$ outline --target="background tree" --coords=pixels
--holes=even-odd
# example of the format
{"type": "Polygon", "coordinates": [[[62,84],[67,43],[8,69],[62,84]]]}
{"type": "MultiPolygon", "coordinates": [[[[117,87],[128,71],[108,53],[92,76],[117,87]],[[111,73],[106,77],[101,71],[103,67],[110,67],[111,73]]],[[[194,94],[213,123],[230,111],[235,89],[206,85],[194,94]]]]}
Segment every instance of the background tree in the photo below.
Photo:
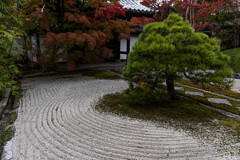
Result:
{"type": "Polygon", "coordinates": [[[177,2],[177,5],[181,7],[181,12],[185,13],[186,17],[194,27],[197,31],[202,31],[206,30],[211,31],[211,34],[221,39],[222,43],[221,42],[222,49],[237,47],[240,47],[240,25],[239,21],[240,15],[240,3],[236,0],[224,0],[204,1],[206,0],[200,1],[188,1],[187,0],[183,1],[177,2]],[[230,41],[231,43],[228,42],[230,41]]]}
{"type": "Polygon", "coordinates": [[[85,61],[95,63],[103,62],[105,59],[113,56],[112,51],[107,46],[108,42],[116,37],[121,38],[128,38],[131,31],[129,22],[122,20],[116,17],[125,16],[125,11],[117,0],[107,1],[109,0],[62,0],[40,1],[36,8],[32,7],[32,3],[36,5],[36,0],[32,0],[24,5],[26,10],[28,10],[29,19],[28,23],[33,23],[33,21],[37,22],[38,30],[44,30],[46,33],[45,43],[46,49],[44,54],[42,54],[42,58],[46,60],[48,58],[56,61],[61,58],[73,61],[81,58],[85,61]]]}
{"type": "Polygon", "coordinates": [[[183,20],[181,16],[174,14],[170,14],[169,17],[162,22],[157,22],[149,24],[145,27],[142,33],[140,34],[138,42],[133,47],[133,51],[129,54],[127,67],[125,69],[124,76],[131,81],[139,84],[143,82],[155,90],[161,81],[165,80],[167,85],[167,91],[172,99],[178,98],[174,90],[174,80],[180,78],[182,74],[190,74],[190,79],[195,79],[201,71],[201,76],[205,82],[222,87],[230,85],[230,82],[225,81],[225,77],[232,77],[232,70],[226,65],[229,60],[229,57],[220,52],[219,41],[215,38],[209,38],[206,34],[194,31],[189,22],[183,20]]]}
{"type": "Polygon", "coordinates": [[[14,86],[13,87],[13,91],[17,87],[13,85],[17,82],[14,80],[19,73],[18,67],[15,62],[19,59],[18,54],[20,50],[20,46],[17,42],[17,37],[18,39],[21,35],[21,30],[19,30],[19,26],[21,25],[21,21],[18,15],[20,10],[19,9],[20,3],[21,5],[21,0],[1,0],[0,7],[0,22],[1,20],[0,27],[0,97],[5,91],[6,87],[14,86]]]}
{"type": "Polygon", "coordinates": [[[148,7],[151,7],[157,11],[156,15],[153,17],[157,21],[161,21],[165,19],[171,12],[180,13],[184,16],[185,20],[188,20],[193,27],[198,31],[204,31],[210,35],[216,36],[221,39],[221,43],[222,49],[237,47],[240,47],[240,2],[237,0],[166,0],[162,1],[156,0],[142,0],[142,4],[148,7]]]}
{"type": "Polygon", "coordinates": [[[177,0],[160,0],[162,1],[158,0],[144,0],[140,3],[154,10],[155,12],[156,10],[156,14],[154,15],[154,19],[157,21],[162,21],[167,18],[170,13],[176,12],[175,6],[174,5],[177,0]]]}

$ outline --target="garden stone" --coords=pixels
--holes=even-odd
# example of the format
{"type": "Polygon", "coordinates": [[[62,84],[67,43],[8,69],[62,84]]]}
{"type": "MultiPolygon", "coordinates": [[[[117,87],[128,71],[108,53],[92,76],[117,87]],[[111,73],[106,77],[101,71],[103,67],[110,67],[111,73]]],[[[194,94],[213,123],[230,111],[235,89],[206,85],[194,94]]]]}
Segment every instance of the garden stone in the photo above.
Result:
{"type": "Polygon", "coordinates": [[[233,75],[235,79],[240,79],[240,74],[238,73],[234,73],[233,75]]]}
{"type": "Polygon", "coordinates": [[[215,98],[208,98],[208,101],[211,102],[221,104],[228,104],[226,105],[232,106],[232,105],[227,99],[215,98]]]}
{"type": "Polygon", "coordinates": [[[204,97],[204,94],[201,92],[197,92],[185,91],[185,94],[191,95],[204,97]]]}
{"type": "Polygon", "coordinates": [[[184,91],[184,88],[182,87],[174,87],[175,91],[176,90],[184,91]]]}

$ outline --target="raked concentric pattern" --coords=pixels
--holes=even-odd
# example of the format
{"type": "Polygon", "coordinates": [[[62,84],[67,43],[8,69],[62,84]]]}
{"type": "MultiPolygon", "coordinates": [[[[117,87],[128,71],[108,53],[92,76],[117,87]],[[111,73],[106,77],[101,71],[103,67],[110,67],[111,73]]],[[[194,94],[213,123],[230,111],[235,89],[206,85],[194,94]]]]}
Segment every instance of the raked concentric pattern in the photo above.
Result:
{"type": "Polygon", "coordinates": [[[197,141],[183,133],[177,132],[171,129],[157,127],[152,123],[144,121],[131,120],[131,119],[98,113],[91,104],[105,94],[121,91],[127,88],[127,82],[120,80],[110,81],[112,80],[102,80],[76,75],[69,77],[51,76],[50,77],[30,78],[22,80],[22,85],[24,92],[21,101],[17,120],[15,123],[16,131],[12,146],[13,160],[108,160],[140,160],[175,159],[216,159],[216,154],[211,147],[201,146],[197,141]]]}

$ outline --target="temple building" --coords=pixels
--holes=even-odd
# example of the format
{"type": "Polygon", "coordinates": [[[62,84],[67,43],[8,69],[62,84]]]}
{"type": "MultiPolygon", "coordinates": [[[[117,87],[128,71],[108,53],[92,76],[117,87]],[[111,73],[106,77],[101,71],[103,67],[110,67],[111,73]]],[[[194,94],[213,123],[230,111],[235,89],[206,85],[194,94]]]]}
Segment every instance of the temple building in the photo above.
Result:
{"type": "MultiPolygon", "coordinates": [[[[142,5],[138,0],[120,0],[120,4],[124,6],[122,7],[127,10],[126,15],[126,20],[130,21],[132,17],[152,17],[154,13],[155,12],[151,9],[142,5]]],[[[118,58],[121,60],[126,60],[127,58],[127,54],[132,51],[132,47],[136,42],[138,38],[138,35],[142,32],[143,28],[142,26],[134,26],[133,29],[135,29],[135,32],[131,34],[130,38],[129,40],[125,39],[121,39],[120,42],[119,47],[116,47],[119,49],[119,53],[116,53],[116,50],[113,51],[115,55],[116,54],[119,54],[118,58]]]]}

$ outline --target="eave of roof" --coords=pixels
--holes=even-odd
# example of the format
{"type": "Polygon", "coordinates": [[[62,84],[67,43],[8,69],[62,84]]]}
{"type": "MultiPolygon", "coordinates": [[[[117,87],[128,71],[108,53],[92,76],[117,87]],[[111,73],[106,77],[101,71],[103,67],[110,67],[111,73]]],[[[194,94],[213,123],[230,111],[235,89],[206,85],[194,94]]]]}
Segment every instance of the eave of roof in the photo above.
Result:
{"type": "Polygon", "coordinates": [[[137,26],[133,26],[132,29],[134,29],[136,33],[141,33],[143,31],[143,27],[139,25],[135,25],[137,26]]]}
{"type": "Polygon", "coordinates": [[[152,9],[142,5],[138,0],[121,0],[119,1],[122,6],[123,4],[123,8],[130,12],[143,13],[154,13],[154,9],[153,11],[152,9]]]}

